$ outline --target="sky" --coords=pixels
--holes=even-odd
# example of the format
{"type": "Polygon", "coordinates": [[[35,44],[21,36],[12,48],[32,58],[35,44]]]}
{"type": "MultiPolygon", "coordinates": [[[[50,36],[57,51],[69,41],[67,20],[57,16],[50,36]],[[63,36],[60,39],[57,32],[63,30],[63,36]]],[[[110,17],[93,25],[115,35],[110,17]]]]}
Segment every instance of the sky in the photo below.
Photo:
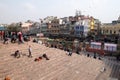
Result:
{"type": "Polygon", "coordinates": [[[9,24],[15,22],[24,22],[28,20],[36,21],[40,21],[39,20],[41,17],[42,19],[48,16],[56,16],[60,18],[60,17],[64,17],[73,16],[75,15],[76,10],[80,10],[82,14],[88,16],[86,15],[93,16],[93,17],[98,19],[103,23],[109,23],[113,21],[111,20],[117,20],[120,15],[120,0],[0,0],[0,24],[9,24]]]}

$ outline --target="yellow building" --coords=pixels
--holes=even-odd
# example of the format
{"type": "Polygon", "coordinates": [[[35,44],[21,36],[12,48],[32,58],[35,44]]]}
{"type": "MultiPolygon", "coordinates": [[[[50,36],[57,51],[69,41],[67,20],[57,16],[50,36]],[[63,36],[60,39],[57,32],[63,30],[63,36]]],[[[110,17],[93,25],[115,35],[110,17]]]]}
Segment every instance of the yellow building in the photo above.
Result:
{"type": "Polygon", "coordinates": [[[120,23],[114,24],[110,23],[112,24],[103,24],[101,28],[102,34],[107,35],[118,34],[120,30],[120,23]]]}
{"type": "Polygon", "coordinates": [[[95,22],[94,24],[94,20],[93,17],[90,21],[90,30],[94,30],[95,22]]]}

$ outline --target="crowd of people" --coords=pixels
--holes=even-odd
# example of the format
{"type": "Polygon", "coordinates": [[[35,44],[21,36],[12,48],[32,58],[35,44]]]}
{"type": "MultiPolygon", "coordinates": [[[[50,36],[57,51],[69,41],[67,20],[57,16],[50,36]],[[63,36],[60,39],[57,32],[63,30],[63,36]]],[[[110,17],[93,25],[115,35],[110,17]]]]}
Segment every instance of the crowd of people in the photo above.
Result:
{"type": "Polygon", "coordinates": [[[29,38],[28,40],[27,36],[24,36],[22,32],[13,32],[7,33],[9,32],[4,32],[1,36],[0,34],[1,38],[0,39],[3,40],[3,44],[8,44],[9,42],[14,43],[18,42],[20,45],[20,43],[24,43],[24,41],[29,41],[31,39],[29,38]]]}

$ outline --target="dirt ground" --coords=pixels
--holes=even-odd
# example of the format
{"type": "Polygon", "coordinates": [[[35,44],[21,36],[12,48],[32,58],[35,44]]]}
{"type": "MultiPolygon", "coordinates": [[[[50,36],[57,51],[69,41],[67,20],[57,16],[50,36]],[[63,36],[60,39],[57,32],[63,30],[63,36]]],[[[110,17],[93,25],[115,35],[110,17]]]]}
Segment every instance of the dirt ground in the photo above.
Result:
{"type": "Polygon", "coordinates": [[[12,80],[95,80],[96,78],[99,74],[101,69],[104,65],[102,61],[88,57],[84,55],[78,55],[74,53],[73,54],[72,56],[67,56],[65,51],[59,49],[46,47],[44,45],[36,44],[38,43],[28,42],[23,43],[25,44],[20,44],[20,45],[16,43],[14,44],[11,43],[7,44],[2,44],[0,41],[0,80],[4,80],[5,76],[9,76],[11,79],[12,80]],[[37,62],[34,61],[34,59],[42,55],[45,52],[50,60],[43,59],[37,62]],[[16,50],[20,50],[21,51],[23,55],[19,58],[14,58],[12,55],[16,50]],[[32,53],[33,57],[31,58],[28,57],[28,48],[30,44],[32,48],[32,53]]]}

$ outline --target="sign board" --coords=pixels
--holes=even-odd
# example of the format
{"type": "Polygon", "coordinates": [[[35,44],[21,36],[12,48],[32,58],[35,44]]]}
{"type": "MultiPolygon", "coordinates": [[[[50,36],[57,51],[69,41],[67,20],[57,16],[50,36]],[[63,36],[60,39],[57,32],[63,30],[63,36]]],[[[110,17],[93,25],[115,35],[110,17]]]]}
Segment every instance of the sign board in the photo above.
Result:
{"type": "Polygon", "coordinates": [[[105,43],[104,46],[104,50],[109,51],[117,51],[117,44],[115,44],[105,43]]]}
{"type": "Polygon", "coordinates": [[[38,37],[43,37],[45,35],[43,33],[39,33],[35,35],[38,37]]]}
{"type": "Polygon", "coordinates": [[[97,42],[91,42],[90,48],[97,49],[101,49],[101,43],[97,42]]]}

